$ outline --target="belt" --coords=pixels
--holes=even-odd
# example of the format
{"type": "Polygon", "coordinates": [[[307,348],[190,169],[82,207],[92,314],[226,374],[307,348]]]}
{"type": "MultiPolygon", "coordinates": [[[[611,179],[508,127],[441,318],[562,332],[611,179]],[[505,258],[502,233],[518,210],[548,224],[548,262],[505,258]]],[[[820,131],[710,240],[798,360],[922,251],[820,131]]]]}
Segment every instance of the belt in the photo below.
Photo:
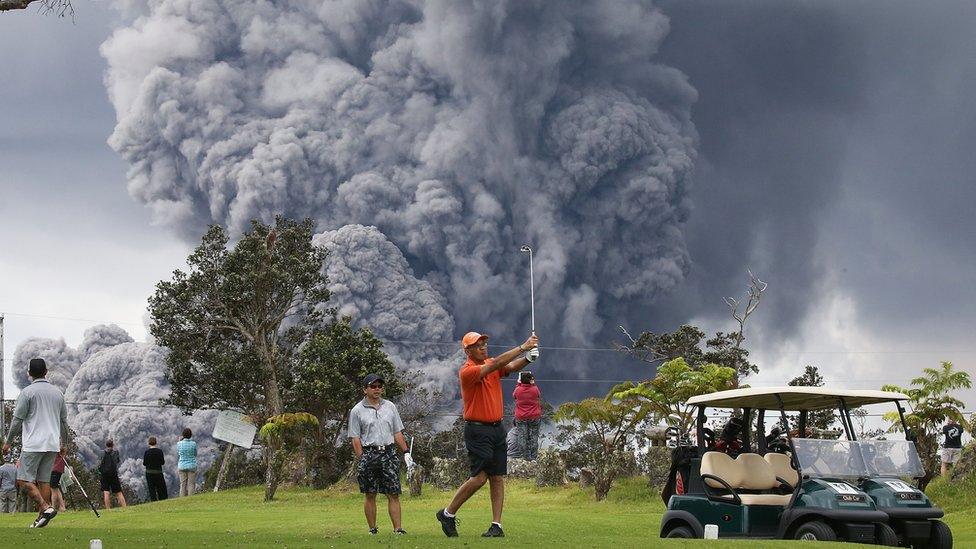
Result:
{"type": "Polygon", "coordinates": [[[364,450],[368,449],[375,450],[385,450],[389,448],[395,444],[389,444],[387,445],[364,445],[363,448],[364,450]]]}
{"type": "Polygon", "coordinates": [[[501,425],[501,421],[489,422],[485,422],[469,420],[466,420],[465,419],[466,423],[475,425],[484,426],[497,426],[501,425]]]}

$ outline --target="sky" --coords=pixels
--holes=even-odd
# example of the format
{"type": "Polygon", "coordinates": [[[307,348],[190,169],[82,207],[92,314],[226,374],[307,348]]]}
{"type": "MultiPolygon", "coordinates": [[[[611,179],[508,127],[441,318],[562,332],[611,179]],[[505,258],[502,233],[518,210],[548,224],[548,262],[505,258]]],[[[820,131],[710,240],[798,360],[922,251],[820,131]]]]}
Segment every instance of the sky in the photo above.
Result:
{"type": "MultiPolygon", "coordinates": [[[[734,329],[722,298],[744,294],[750,269],[770,285],[747,329],[747,345],[761,370],[753,384],[782,384],[809,364],[818,366],[832,387],[876,388],[885,383],[904,384],[921,369],[948,360],[966,371],[976,371],[976,293],[969,274],[976,269],[975,156],[970,152],[976,131],[976,36],[970,31],[976,7],[966,2],[734,2],[666,1],[646,25],[658,25],[646,55],[661,72],[642,65],[627,82],[629,58],[619,62],[611,79],[598,71],[601,35],[580,47],[579,64],[609,89],[636,94],[679,122],[666,138],[691,144],[693,165],[666,203],[674,208],[668,219],[650,226],[651,234],[681,235],[660,254],[679,265],[669,279],[649,278],[654,290],[613,297],[607,273],[561,274],[559,290],[546,295],[546,266],[559,258],[542,256],[542,337],[564,347],[609,348],[618,323],[633,331],[667,331],[689,321],[710,331],[734,329]]],[[[61,337],[75,347],[92,324],[112,321],[143,341],[145,305],[155,283],[183,264],[199,222],[235,222],[231,214],[190,218],[161,214],[160,201],[129,167],[145,160],[133,151],[152,140],[141,135],[139,117],[120,123],[117,115],[160,106],[132,106],[143,76],[125,79],[130,46],[135,59],[149,42],[119,39],[99,52],[116,28],[141,28],[102,2],[77,2],[74,22],[30,11],[0,15],[0,181],[0,312],[5,313],[4,357],[11,358],[17,345],[30,336],[61,337]],[[119,135],[121,155],[106,143],[115,131],[119,135]]],[[[608,386],[574,379],[643,379],[648,370],[607,351],[550,351],[550,385],[542,390],[558,400],[602,393],[608,386]]],[[[417,236],[372,219],[401,250],[421,287],[466,305],[453,310],[453,337],[459,337],[469,322],[467,303],[442,275],[458,267],[439,263],[441,253],[402,244],[417,236]]],[[[613,261],[613,239],[606,239],[586,262],[613,261]]],[[[477,79],[445,57],[447,79],[477,79]]],[[[520,256],[504,259],[519,272],[501,283],[524,279],[520,256]]],[[[430,35],[419,35],[415,55],[430,55],[430,35]]],[[[262,104],[262,116],[278,116],[287,106],[262,104]]],[[[519,331],[500,328],[499,341],[514,343],[519,331]]],[[[512,318],[524,323],[528,313],[522,299],[512,318]]],[[[649,209],[630,220],[635,224],[659,212],[649,209]]],[[[577,204],[579,223],[593,222],[577,204]]],[[[969,410],[976,406],[974,392],[967,392],[969,410]]],[[[351,53],[353,68],[366,63],[351,53]]],[[[166,197],[186,188],[159,190],[166,197]]],[[[488,60],[505,68],[504,56],[488,60]]]]}

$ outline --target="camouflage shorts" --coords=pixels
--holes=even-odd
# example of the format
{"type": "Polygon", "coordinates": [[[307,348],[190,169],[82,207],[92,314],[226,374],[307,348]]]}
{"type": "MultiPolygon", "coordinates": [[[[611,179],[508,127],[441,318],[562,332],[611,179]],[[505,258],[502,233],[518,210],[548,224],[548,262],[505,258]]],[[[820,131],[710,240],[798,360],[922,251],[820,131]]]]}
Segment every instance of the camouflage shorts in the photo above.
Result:
{"type": "Polygon", "coordinates": [[[399,465],[400,464],[395,445],[391,444],[383,448],[369,447],[363,448],[363,454],[358,464],[357,477],[361,493],[401,494],[399,465]]]}

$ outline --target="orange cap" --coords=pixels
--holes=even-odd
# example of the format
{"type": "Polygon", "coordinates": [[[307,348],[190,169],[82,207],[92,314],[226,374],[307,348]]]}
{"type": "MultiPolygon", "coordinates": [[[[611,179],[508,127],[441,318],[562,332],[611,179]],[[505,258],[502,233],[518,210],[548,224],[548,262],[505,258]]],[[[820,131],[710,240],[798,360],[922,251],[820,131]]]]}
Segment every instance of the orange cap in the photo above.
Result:
{"type": "Polygon", "coordinates": [[[462,349],[465,349],[470,346],[473,345],[483,339],[488,339],[488,335],[472,331],[465,334],[462,339],[461,342],[462,349]]]}

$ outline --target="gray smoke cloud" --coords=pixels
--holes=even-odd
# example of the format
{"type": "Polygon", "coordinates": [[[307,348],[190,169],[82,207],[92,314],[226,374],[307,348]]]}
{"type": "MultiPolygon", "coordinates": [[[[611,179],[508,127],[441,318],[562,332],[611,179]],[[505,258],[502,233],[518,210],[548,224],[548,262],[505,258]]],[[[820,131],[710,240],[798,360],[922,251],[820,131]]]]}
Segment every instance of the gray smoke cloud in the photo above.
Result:
{"type": "Polygon", "coordinates": [[[449,385],[456,377],[457,365],[464,362],[457,344],[417,344],[429,341],[449,342],[452,338],[454,324],[444,299],[428,282],[417,279],[399,249],[376,228],[357,225],[347,225],[337,230],[318,234],[313,239],[314,244],[328,250],[330,255],[323,268],[330,281],[329,287],[334,300],[341,304],[338,314],[356,319],[369,319],[369,326],[373,333],[386,342],[385,350],[397,366],[404,370],[424,370],[420,386],[453,394],[455,388],[449,385]]]}
{"type": "Polygon", "coordinates": [[[468,2],[458,1],[277,2],[160,0],[119,29],[100,48],[109,65],[106,84],[119,121],[108,143],[129,163],[129,194],[149,208],[155,220],[195,242],[207,224],[218,223],[239,234],[253,217],[269,221],[277,214],[316,218],[324,239],[349,247],[357,237],[397,255],[381,269],[417,292],[407,308],[386,307],[377,294],[355,288],[385,288],[395,298],[403,298],[356,258],[333,254],[330,274],[350,289],[336,292],[338,304],[387,337],[408,333],[426,341],[451,341],[472,328],[505,340],[522,337],[529,321],[527,261],[517,250],[525,242],[535,248],[537,323],[550,342],[587,343],[604,338],[617,320],[680,283],[691,266],[683,234],[696,138],[689,111],[697,95],[681,72],[654,61],[655,53],[669,31],[668,19],[650,2],[641,0],[468,2]],[[374,227],[374,236],[342,236],[345,225],[374,227]]]}
{"type": "Polygon", "coordinates": [[[109,325],[99,325],[89,328],[84,332],[83,341],[78,349],[81,361],[85,362],[96,353],[107,348],[115,346],[124,343],[129,343],[134,341],[132,337],[123,329],[116,325],[111,324],[109,325]]]}
{"type": "Polygon", "coordinates": [[[42,358],[46,361],[48,368],[48,373],[46,377],[50,383],[58,387],[61,391],[65,390],[75,373],[81,367],[81,360],[78,351],[68,346],[63,338],[56,339],[33,337],[25,340],[17,346],[14,353],[12,374],[15,383],[20,390],[31,383],[28,373],[29,361],[34,358],[42,358]]]}
{"type": "Polygon", "coordinates": [[[185,417],[178,409],[158,407],[159,400],[169,395],[169,384],[164,380],[166,349],[146,343],[121,343],[99,352],[86,361],[74,376],[65,394],[69,410],[69,424],[77,434],[76,440],[81,458],[90,466],[97,464],[102,456],[105,441],[112,438],[121,458],[120,478],[145,496],[145,470],[141,462],[149,436],[157,436],[159,448],[166,454],[165,476],[171,491],[178,487],[176,464],[176,444],[184,427],[190,427],[198,444],[198,471],[206,471],[214,461],[217,447],[210,436],[216,419],[216,411],[200,411],[185,417]],[[97,403],[101,405],[81,404],[77,403],[97,403]],[[110,404],[123,403],[118,407],[110,404]]]}

